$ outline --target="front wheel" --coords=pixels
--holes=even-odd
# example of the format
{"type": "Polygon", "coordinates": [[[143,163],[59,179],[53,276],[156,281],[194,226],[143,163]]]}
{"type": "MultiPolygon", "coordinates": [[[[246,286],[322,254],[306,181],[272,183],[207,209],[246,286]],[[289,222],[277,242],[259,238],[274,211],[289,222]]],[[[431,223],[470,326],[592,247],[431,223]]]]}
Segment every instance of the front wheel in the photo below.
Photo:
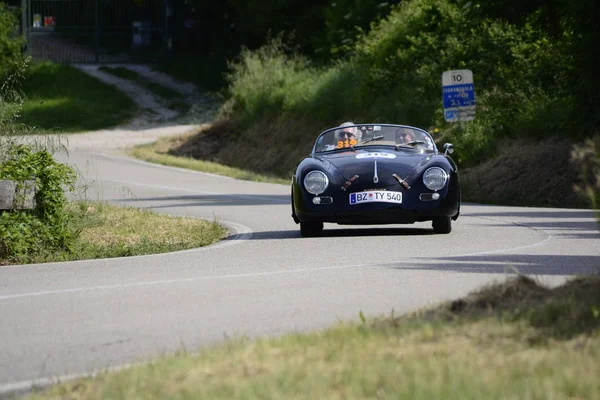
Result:
{"type": "Polygon", "coordinates": [[[449,217],[439,217],[434,219],[432,223],[433,229],[436,234],[447,234],[451,232],[452,228],[451,222],[451,218],[449,217]]]}
{"type": "Polygon", "coordinates": [[[315,236],[320,233],[323,229],[323,222],[307,221],[305,222],[300,222],[300,227],[301,235],[304,237],[311,237],[315,236]]]}

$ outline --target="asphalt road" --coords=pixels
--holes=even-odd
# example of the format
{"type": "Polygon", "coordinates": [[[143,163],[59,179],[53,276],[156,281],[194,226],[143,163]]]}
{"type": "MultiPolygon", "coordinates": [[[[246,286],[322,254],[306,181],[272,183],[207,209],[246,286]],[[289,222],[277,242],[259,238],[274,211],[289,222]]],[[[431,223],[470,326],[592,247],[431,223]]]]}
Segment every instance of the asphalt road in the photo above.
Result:
{"type": "Polygon", "coordinates": [[[349,227],[326,224],[322,238],[302,238],[290,215],[289,186],[249,182],[155,165],[85,150],[72,151],[68,161],[77,165],[91,186],[87,197],[171,214],[221,220],[234,232],[228,240],[206,248],[161,255],[0,268],[0,393],[67,375],[87,373],[103,368],[139,362],[182,348],[192,351],[235,335],[257,337],[323,328],[340,320],[358,320],[359,311],[371,315],[405,312],[432,303],[461,296],[487,283],[504,279],[516,270],[536,277],[546,284],[557,285],[571,275],[598,272],[600,265],[600,236],[592,213],[586,210],[523,208],[463,204],[462,214],[449,235],[433,235],[430,223],[368,227],[349,227]]]}

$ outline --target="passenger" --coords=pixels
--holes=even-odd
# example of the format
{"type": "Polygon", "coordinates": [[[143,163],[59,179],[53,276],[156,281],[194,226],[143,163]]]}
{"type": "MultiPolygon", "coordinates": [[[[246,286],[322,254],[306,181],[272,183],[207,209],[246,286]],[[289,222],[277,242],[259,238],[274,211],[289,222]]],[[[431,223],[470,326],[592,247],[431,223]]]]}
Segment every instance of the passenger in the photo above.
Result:
{"type": "Polygon", "coordinates": [[[415,138],[411,130],[407,128],[398,128],[395,133],[395,139],[397,144],[406,144],[411,142],[415,140],[415,138]]]}

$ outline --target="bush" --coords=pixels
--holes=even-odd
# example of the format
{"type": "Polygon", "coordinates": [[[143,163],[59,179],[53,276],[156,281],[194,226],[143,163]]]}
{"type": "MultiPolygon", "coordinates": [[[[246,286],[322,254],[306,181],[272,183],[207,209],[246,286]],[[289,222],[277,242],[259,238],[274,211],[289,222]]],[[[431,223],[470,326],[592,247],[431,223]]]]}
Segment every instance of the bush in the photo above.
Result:
{"type": "Polygon", "coordinates": [[[14,180],[20,182],[31,179],[35,181],[36,193],[35,198],[36,204],[34,209],[30,211],[13,211],[3,213],[0,217],[0,259],[18,258],[44,251],[68,248],[74,237],[74,233],[70,229],[68,213],[64,210],[68,202],[63,189],[74,190],[75,178],[75,171],[69,166],[56,162],[47,150],[32,151],[29,147],[22,145],[15,145],[10,148],[7,159],[0,166],[0,179],[14,180]]]}

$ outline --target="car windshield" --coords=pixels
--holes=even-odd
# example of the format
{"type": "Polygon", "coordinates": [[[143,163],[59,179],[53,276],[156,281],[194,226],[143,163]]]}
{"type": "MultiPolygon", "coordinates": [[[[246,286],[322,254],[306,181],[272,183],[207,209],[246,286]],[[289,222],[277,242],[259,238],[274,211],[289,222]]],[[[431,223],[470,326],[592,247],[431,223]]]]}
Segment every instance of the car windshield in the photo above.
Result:
{"type": "Polygon", "coordinates": [[[417,128],[399,125],[373,125],[362,124],[350,126],[340,127],[330,129],[324,132],[318,137],[315,147],[315,152],[323,152],[334,151],[342,149],[355,149],[365,146],[389,146],[399,149],[415,149],[420,151],[431,152],[435,152],[435,145],[430,135],[426,132],[417,128]]]}

